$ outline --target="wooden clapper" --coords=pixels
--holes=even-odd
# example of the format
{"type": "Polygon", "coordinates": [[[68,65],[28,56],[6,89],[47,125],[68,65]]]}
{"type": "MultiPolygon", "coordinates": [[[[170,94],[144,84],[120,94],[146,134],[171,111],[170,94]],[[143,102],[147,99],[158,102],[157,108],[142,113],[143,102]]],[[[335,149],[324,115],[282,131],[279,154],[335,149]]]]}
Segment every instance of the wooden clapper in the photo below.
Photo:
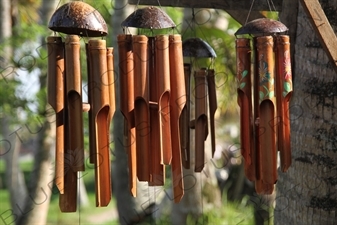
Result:
{"type": "Polygon", "coordinates": [[[107,27],[104,20],[97,10],[83,2],[75,1],[63,5],[56,10],[49,23],[49,28],[54,31],[67,34],[65,38],[58,36],[51,36],[47,38],[48,54],[48,102],[56,112],[56,146],[55,183],[60,193],[59,205],[62,212],[75,212],[77,208],[78,171],[84,171],[84,164],[83,111],[89,113],[89,140],[90,144],[89,151],[89,161],[95,165],[96,200],[96,206],[107,206],[111,198],[111,186],[109,140],[109,133],[110,122],[115,112],[115,101],[113,55],[113,48],[106,48],[106,41],[101,39],[90,39],[85,45],[88,80],[88,104],[82,102],[82,78],[80,57],[81,49],[81,36],[88,37],[99,37],[107,35],[107,27]]]}
{"type": "Polygon", "coordinates": [[[245,173],[248,179],[255,182],[255,188],[257,193],[262,194],[271,194],[274,189],[274,185],[277,180],[277,153],[279,150],[280,158],[280,167],[283,172],[287,171],[291,163],[290,134],[289,102],[292,94],[292,81],[290,51],[290,43],[289,36],[284,34],[288,29],[280,22],[264,18],[251,21],[239,29],[235,34],[237,36],[236,43],[237,67],[238,95],[238,104],[240,107],[240,113],[241,151],[244,161],[245,173]],[[253,38],[244,36],[253,35],[253,38]],[[252,41],[253,47],[250,46],[252,41]]]}
{"type": "Polygon", "coordinates": [[[176,34],[164,34],[152,35],[156,29],[175,28],[173,21],[161,10],[155,7],[148,7],[135,10],[122,24],[125,31],[130,27],[139,28],[139,34],[133,35],[125,33],[118,36],[119,67],[121,88],[120,89],[121,103],[120,107],[125,119],[125,128],[124,133],[126,150],[128,155],[130,182],[130,190],[133,196],[136,196],[136,180],[148,182],[149,186],[163,186],[165,181],[165,165],[171,165],[173,183],[174,201],[179,202],[183,196],[184,192],[180,146],[180,136],[179,121],[186,102],[186,97],[181,36],[176,34]],[[141,31],[150,31],[151,35],[140,34],[141,31]]]}

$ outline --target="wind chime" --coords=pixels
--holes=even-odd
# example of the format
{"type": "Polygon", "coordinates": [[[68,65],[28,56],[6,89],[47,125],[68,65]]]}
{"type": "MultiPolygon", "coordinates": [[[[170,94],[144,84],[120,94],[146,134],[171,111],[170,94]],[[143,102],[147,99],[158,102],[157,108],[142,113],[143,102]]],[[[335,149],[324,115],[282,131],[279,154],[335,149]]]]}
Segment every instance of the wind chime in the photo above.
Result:
{"type": "Polygon", "coordinates": [[[173,182],[174,201],[179,203],[184,193],[184,189],[180,148],[181,144],[179,126],[181,114],[186,102],[186,97],[181,36],[176,34],[162,34],[150,36],[142,34],[132,35],[126,33],[128,27],[138,28],[138,30],[149,31],[152,35],[157,29],[174,28],[176,24],[162,11],[154,6],[135,10],[122,24],[125,32],[117,37],[118,42],[121,103],[120,107],[125,119],[124,138],[128,157],[130,181],[130,190],[133,196],[136,196],[136,180],[147,182],[151,186],[159,186],[164,185],[165,177],[165,165],[171,165],[173,182]]]}
{"type": "Polygon", "coordinates": [[[215,73],[214,69],[205,67],[201,68],[196,68],[200,65],[197,63],[198,59],[210,58],[212,62],[216,55],[214,49],[206,42],[200,38],[188,38],[183,43],[183,55],[190,58],[192,62],[184,64],[184,71],[187,99],[187,104],[182,113],[182,118],[180,122],[182,146],[181,147],[183,161],[183,165],[186,169],[190,169],[190,153],[191,149],[190,144],[190,129],[195,129],[195,163],[194,172],[200,172],[203,170],[205,163],[205,142],[209,133],[208,128],[210,122],[212,155],[213,157],[215,150],[215,124],[214,115],[217,108],[216,90],[215,81],[215,73]],[[195,119],[191,120],[191,102],[194,100],[195,103],[194,114],[195,119]],[[190,95],[194,95],[194,99],[192,100],[190,95]],[[193,73],[194,82],[191,81],[193,73]]]}
{"type": "Polygon", "coordinates": [[[107,27],[103,17],[91,6],[81,1],[75,1],[63,5],[54,12],[49,23],[49,28],[54,31],[66,34],[64,39],[60,36],[51,36],[47,38],[48,52],[48,102],[56,112],[56,156],[55,183],[60,193],[59,198],[59,205],[62,212],[75,212],[77,207],[78,172],[84,170],[83,112],[88,112],[89,118],[90,162],[95,165],[96,206],[107,206],[111,198],[111,191],[109,139],[109,128],[115,109],[113,54],[113,49],[106,46],[106,41],[101,39],[90,39],[85,45],[88,79],[88,97],[89,103],[82,103],[82,78],[80,58],[81,47],[80,36],[87,37],[101,37],[107,35],[107,27]]]}
{"type": "Polygon", "coordinates": [[[280,158],[280,167],[283,172],[287,171],[291,163],[290,134],[289,109],[289,103],[292,93],[292,81],[290,51],[290,43],[289,36],[284,34],[288,29],[281,22],[265,18],[251,21],[237,31],[234,35],[253,35],[253,38],[237,37],[236,42],[237,66],[238,94],[238,103],[240,110],[241,152],[244,158],[245,173],[248,179],[255,182],[255,188],[257,193],[262,194],[271,194],[274,189],[274,185],[277,180],[277,156],[279,150],[280,158]],[[253,62],[253,72],[251,72],[251,62],[253,62]],[[250,46],[252,41],[253,47],[250,46]]]}

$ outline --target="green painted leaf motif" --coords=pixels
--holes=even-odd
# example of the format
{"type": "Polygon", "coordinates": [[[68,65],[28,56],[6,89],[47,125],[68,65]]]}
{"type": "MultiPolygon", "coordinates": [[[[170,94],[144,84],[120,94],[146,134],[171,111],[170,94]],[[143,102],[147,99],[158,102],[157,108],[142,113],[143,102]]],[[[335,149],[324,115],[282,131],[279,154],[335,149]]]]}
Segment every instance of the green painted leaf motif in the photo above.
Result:
{"type": "Polygon", "coordinates": [[[274,91],[270,91],[269,94],[269,98],[273,98],[274,96],[274,91]]]}
{"type": "Polygon", "coordinates": [[[245,69],[242,73],[242,78],[246,77],[248,73],[247,69],[246,71],[245,69]]]}
{"type": "Polygon", "coordinates": [[[261,101],[264,97],[264,92],[260,91],[259,94],[259,98],[261,101]]]}
{"type": "Polygon", "coordinates": [[[247,85],[245,84],[247,83],[244,82],[240,83],[240,87],[239,85],[240,89],[242,89],[247,85]]]}
{"type": "Polygon", "coordinates": [[[284,82],[284,91],[286,92],[290,92],[292,88],[291,89],[291,84],[288,82],[284,82]]]}
{"type": "Polygon", "coordinates": [[[285,91],[283,91],[282,95],[283,93],[283,97],[284,97],[289,93],[285,91]]]}

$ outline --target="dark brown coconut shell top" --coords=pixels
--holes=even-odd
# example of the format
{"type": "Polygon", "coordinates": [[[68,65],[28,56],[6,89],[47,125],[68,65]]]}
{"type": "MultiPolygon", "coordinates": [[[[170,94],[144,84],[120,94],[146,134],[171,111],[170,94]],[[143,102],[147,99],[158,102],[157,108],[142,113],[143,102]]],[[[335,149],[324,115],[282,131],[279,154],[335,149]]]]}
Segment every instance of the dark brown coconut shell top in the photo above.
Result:
{"type": "Polygon", "coordinates": [[[215,58],[216,56],[216,54],[213,48],[206,42],[200,38],[188,38],[190,39],[186,39],[183,43],[183,56],[186,57],[205,58],[215,58]]]}
{"type": "Polygon", "coordinates": [[[74,1],[65,4],[58,8],[54,13],[51,18],[48,26],[51,30],[67,34],[73,34],[88,37],[98,37],[107,35],[107,26],[105,21],[99,12],[94,8],[88,4],[80,1],[74,1]]]}
{"type": "Polygon", "coordinates": [[[172,20],[165,12],[160,9],[156,7],[151,6],[144,8],[138,9],[127,17],[122,23],[121,25],[124,27],[144,28],[147,29],[158,29],[171,28],[176,27],[175,23],[172,20]]]}
{"type": "Polygon", "coordinates": [[[288,29],[284,24],[279,21],[274,20],[266,18],[258,18],[260,19],[256,19],[249,22],[245,25],[238,29],[235,35],[251,34],[252,35],[267,35],[281,33],[288,31],[288,29]]]}

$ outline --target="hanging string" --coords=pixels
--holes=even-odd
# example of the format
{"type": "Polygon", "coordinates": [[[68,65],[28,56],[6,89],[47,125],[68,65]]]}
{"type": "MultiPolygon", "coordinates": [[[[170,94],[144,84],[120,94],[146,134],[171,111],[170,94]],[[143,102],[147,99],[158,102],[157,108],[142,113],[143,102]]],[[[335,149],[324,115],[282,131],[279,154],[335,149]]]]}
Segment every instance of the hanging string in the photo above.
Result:
{"type": "Polygon", "coordinates": [[[250,14],[252,10],[252,8],[254,4],[255,0],[253,0],[248,13],[245,23],[245,26],[247,24],[250,14]]]}

